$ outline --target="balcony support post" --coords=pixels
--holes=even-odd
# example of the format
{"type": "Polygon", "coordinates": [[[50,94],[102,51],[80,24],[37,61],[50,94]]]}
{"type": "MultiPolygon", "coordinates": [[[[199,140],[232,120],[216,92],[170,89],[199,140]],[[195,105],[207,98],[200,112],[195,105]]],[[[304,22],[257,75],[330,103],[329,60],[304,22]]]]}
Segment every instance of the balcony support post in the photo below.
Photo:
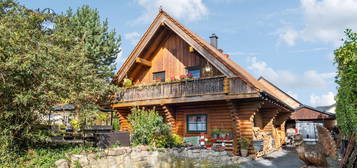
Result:
{"type": "MultiPolygon", "coordinates": [[[[253,135],[254,119],[255,115],[259,110],[261,107],[263,103],[262,101],[256,101],[252,102],[237,102],[236,107],[238,111],[239,124],[240,132],[240,137],[243,138],[247,138],[251,141],[253,141],[253,135]]],[[[257,153],[256,152],[251,144],[248,149],[248,153],[251,154],[255,155],[257,153]]]]}
{"type": "Polygon", "coordinates": [[[130,124],[127,118],[128,114],[129,114],[129,110],[125,110],[119,109],[121,110],[116,110],[116,113],[119,120],[120,127],[120,131],[129,131],[130,133],[130,124]]]}
{"type": "Polygon", "coordinates": [[[177,134],[176,122],[174,109],[171,106],[162,104],[161,105],[164,112],[165,121],[170,125],[172,129],[172,133],[177,134]]]}

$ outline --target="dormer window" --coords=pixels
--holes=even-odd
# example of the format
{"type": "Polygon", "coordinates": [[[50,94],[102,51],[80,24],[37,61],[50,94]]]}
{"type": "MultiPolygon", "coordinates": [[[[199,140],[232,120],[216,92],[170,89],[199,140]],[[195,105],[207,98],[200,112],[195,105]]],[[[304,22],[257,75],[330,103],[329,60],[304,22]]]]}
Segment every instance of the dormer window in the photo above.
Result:
{"type": "Polygon", "coordinates": [[[165,80],[165,71],[160,71],[162,72],[154,72],[153,75],[153,80],[157,82],[164,82],[165,80]]]}
{"type": "Polygon", "coordinates": [[[200,68],[199,66],[195,66],[193,67],[188,67],[187,70],[187,74],[190,74],[191,73],[194,79],[199,79],[201,77],[200,68]]]}

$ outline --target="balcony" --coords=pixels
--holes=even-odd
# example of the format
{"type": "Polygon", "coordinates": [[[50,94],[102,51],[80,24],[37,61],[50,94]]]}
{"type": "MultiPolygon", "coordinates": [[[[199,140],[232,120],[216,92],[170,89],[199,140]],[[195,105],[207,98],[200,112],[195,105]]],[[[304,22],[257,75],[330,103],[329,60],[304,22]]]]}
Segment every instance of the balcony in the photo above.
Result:
{"type": "Polygon", "coordinates": [[[195,79],[182,81],[169,82],[165,82],[147,85],[139,85],[124,89],[116,93],[116,97],[117,103],[133,102],[140,101],[156,100],[169,99],[173,100],[179,98],[187,98],[209,96],[218,96],[224,98],[222,95],[235,95],[249,93],[255,93],[255,90],[248,86],[248,85],[238,78],[228,78],[220,76],[219,77],[215,77],[195,79]]]}

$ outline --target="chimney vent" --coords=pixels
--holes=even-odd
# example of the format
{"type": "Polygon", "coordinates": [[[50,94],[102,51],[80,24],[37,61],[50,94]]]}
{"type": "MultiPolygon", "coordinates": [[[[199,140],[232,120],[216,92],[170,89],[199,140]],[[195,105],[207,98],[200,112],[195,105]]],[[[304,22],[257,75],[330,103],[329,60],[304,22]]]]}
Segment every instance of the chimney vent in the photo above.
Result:
{"type": "Polygon", "coordinates": [[[217,48],[218,46],[218,36],[214,35],[216,34],[214,33],[209,37],[210,39],[210,43],[213,47],[217,48]]]}

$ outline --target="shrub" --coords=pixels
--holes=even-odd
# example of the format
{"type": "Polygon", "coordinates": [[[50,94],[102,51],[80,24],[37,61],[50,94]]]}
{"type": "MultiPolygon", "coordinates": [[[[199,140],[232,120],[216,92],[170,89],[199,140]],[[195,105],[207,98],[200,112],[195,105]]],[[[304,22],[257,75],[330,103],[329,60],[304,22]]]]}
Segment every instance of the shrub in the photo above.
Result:
{"type": "Polygon", "coordinates": [[[120,130],[120,126],[118,118],[114,118],[113,121],[112,125],[113,123],[113,129],[116,131],[120,130]]]}
{"type": "Polygon", "coordinates": [[[182,137],[176,134],[171,134],[172,143],[171,146],[175,146],[178,147],[183,145],[184,141],[182,137]]]}
{"type": "Polygon", "coordinates": [[[238,138],[238,142],[241,149],[248,149],[248,148],[251,143],[251,142],[248,138],[242,137],[244,138],[238,138]]]}
{"type": "Polygon", "coordinates": [[[170,134],[170,129],[169,125],[165,124],[162,117],[161,117],[155,109],[147,110],[143,108],[132,108],[131,113],[128,117],[128,121],[130,122],[132,131],[131,135],[133,144],[136,145],[150,145],[158,147],[167,147],[169,142],[170,134]]]}

